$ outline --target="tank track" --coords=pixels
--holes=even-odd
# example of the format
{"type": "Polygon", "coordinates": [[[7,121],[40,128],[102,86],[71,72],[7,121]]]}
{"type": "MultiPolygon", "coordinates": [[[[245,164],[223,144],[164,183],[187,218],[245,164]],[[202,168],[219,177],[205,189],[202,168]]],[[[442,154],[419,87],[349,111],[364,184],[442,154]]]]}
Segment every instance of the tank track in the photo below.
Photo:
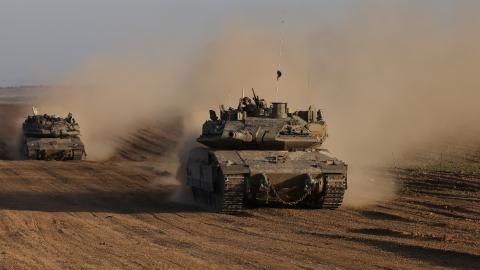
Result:
{"type": "Polygon", "coordinates": [[[224,189],[222,198],[220,202],[219,212],[229,214],[237,214],[241,212],[244,208],[244,197],[245,187],[244,183],[245,177],[242,175],[225,175],[224,180],[224,189]]]}
{"type": "Polygon", "coordinates": [[[342,176],[343,177],[333,177],[331,176],[327,178],[326,183],[325,192],[321,200],[320,205],[321,208],[332,209],[336,209],[341,206],[346,188],[346,178],[342,176]]]}
{"type": "Polygon", "coordinates": [[[27,147],[27,149],[23,151],[22,156],[24,159],[31,160],[71,160],[80,161],[84,159],[84,154],[83,150],[72,150],[72,152],[71,157],[67,158],[57,158],[50,156],[46,156],[40,152],[38,151],[29,151],[27,147]]]}
{"type": "Polygon", "coordinates": [[[192,187],[192,191],[195,201],[205,204],[211,209],[216,212],[220,213],[229,214],[236,214],[241,213],[244,208],[244,176],[240,175],[225,175],[223,178],[223,182],[219,186],[224,188],[216,192],[209,192],[196,187],[192,187]]]}

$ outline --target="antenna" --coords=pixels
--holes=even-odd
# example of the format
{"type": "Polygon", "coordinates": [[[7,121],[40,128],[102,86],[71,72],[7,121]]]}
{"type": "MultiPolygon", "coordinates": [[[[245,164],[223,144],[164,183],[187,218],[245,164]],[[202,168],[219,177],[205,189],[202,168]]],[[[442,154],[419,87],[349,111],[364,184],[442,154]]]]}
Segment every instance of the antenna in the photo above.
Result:
{"type": "Polygon", "coordinates": [[[308,59],[307,62],[308,60],[307,67],[307,90],[310,90],[311,86],[311,63],[308,59]]]}
{"type": "Polygon", "coordinates": [[[284,39],[285,33],[283,25],[284,25],[285,21],[282,17],[281,22],[282,26],[281,27],[280,43],[279,47],[278,56],[277,75],[276,84],[276,88],[275,97],[276,101],[278,101],[279,89],[279,80],[282,75],[281,69],[281,59],[283,51],[284,39]]]}

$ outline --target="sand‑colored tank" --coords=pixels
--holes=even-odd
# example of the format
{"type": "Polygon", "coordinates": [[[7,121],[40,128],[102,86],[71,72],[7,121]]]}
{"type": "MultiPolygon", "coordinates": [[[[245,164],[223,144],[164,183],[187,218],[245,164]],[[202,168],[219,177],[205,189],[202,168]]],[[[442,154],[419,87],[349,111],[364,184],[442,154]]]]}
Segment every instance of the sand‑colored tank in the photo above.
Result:
{"type": "Polygon", "coordinates": [[[187,184],[191,187],[195,199],[210,206],[214,211],[226,213],[236,213],[241,211],[247,203],[262,202],[266,203],[275,202],[290,205],[300,204],[307,207],[335,209],[341,205],[347,185],[347,165],[342,161],[329,155],[328,151],[320,148],[327,136],[327,126],[320,110],[315,110],[311,105],[307,110],[290,113],[286,103],[273,103],[269,105],[253,93],[253,101],[247,97],[241,98],[237,109],[220,107],[220,118],[215,111],[210,110],[210,119],[204,123],[201,136],[196,140],[209,148],[195,148],[190,154],[187,166],[187,184]]]}
{"type": "Polygon", "coordinates": [[[34,107],[34,114],[26,118],[22,126],[23,134],[22,154],[25,159],[38,160],[81,160],[85,158],[86,154],[84,145],[80,139],[80,131],[78,123],[76,122],[71,113],[65,118],[54,115],[38,115],[34,107]]]}

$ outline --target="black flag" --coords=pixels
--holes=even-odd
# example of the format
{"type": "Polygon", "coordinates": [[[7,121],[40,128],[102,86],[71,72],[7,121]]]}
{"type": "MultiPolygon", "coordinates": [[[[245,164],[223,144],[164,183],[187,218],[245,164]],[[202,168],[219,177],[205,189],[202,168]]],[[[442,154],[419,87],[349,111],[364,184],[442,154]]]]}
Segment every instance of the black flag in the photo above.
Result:
{"type": "Polygon", "coordinates": [[[277,70],[277,82],[282,75],[282,72],[279,70],[277,70]]]}

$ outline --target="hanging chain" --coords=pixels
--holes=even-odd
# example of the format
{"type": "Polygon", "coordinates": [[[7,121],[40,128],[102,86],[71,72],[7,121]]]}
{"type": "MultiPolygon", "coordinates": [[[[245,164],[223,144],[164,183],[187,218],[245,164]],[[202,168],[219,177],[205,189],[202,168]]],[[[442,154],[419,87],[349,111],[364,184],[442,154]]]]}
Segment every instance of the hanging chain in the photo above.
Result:
{"type": "Polygon", "coordinates": [[[273,194],[274,192],[276,198],[282,203],[286,205],[295,205],[301,202],[306,199],[306,197],[310,195],[312,192],[313,188],[317,182],[317,181],[312,178],[311,175],[307,174],[308,178],[305,182],[305,193],[298,199],[294,201],[289,202],[282,199],[280,195],[273,185],[271,185],[266,174],[262,174],[264,182],[261,185],[265,187],[267,191],[266,194],[266,202],[268,205],[270,189],[271,190],[273,190],[273,194]]]}

